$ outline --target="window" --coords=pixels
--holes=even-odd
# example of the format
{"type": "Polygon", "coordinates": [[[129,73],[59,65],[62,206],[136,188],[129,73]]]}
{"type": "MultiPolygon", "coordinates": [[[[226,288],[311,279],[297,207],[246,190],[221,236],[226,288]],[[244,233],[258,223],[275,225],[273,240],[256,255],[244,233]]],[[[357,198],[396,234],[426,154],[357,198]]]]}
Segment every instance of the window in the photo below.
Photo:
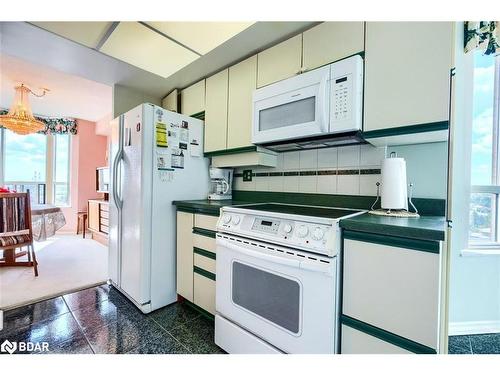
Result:
{"type": "Polygon", "coordinates": [[[499,152],[500,140],[500,124],[499,120],[500,98],[500,57],[486,56],[479,51],[474,54],[474,82],[473,105],[472,143],[471,166],[471,185],[470,222],[469,242],[471,247],[500,247],[500,240],[499,210],[500,206],[500,156],[499,152]]]}
{"type": "Polygon", "coordinates": [[[29,191],[32,204],[50,203],[60,206],[69,205],[70,140],[70,136],[66,134],[54,135],[32,134],[24,136],[18,135],[6,129],[0,128],[0,153],[2,162],[0,166],[0,186],[4,185],[17,191],[29,191]]]}
{"type": "Polygon", "coordinates": [[[17,191],[30,191],[30,197],[33,204],[41,203],[45,203],[45,197],[47,156],[47,136],[40,134],[33,134],[22,136],[16,134],[8,130],[3,130],[5,139],[4,144],[3,161],[3,171],[4,184],[17,191]]]}
{"type": "Polygon", "coordinates": [[[55,205],[69,205],[69,179],[70,157],[70,139],[68,134],[59,134],[54,136],[54,155],[53,166],[54,170],[53,187],[53,200],[55,205]]]}

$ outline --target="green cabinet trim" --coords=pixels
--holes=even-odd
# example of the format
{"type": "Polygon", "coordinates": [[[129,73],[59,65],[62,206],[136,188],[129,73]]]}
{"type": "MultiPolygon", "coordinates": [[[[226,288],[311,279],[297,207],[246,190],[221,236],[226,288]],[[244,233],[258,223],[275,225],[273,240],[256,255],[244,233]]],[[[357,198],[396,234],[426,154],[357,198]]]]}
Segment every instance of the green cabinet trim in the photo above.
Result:
{"type": "Polygon", "coordinates": [[[257,150],[257,146],[246,146],[248,147],[243,147],[230,149],[220,150],[208,152],[205,152],[204,155],[206,157],[218,156],[223,155],[237,154],[241,153],[252,152],[257,150]]]}
{"type": "Polygon", "coordinates": [[[416,342],[382,329],[356,319],[345,315],[341,315],[341,323],[372,336],[417,354],[437,354],[436,350],[416,342]]]}
{"type": "Polygon", "coordinates": [[[214,315],[197,305],[187,300],[184,300],[183,303],[184,303],[191,308],[195,310],[211,320],[214,321],[214,315]]]}
{"type": "Polygon", "coordinates": [[[197,247],[193,247],[193,252],[195,253],[214,260],[216,259],[216,254],[212,252],[197,247]]]}
{"type": "Polygon", "coordinates": [[[355,240],[363,242],[368,242],[377,244],[403,248],[408,249],[438,254],[440,253],[440,243],[436,241],[398,237],[363,232],[359,232],[348,230],[344,230],[343,235],[343,239],[355,240]]]}
{"type": "Polygon", "coordinates": [[[205,111],[203,111],[199,112],[188,116],[202,120],[205,120],[205,111]]]}
{"type": "Polygon", "coordinates": [[[449,127],[449,121],[440,121],[426,124],[422,124],[405,126],[375,130],[363,132],[363,137],[367,139],[384,137],[405,135],[418,133],[438,131],[447,130],[449,127]]]}
{"type": "Polygon", "coordinates": [[[216,275],[210,272],[196,266],[193,266],[193,271],[198,274],[202,276],[206,277],[214,281],[216,280],[216,275]]]}
{"type": "Polygon", "coordinates": [[[202,228],[194,227],[192,231],[193,234],[197,234],[208,237],[215,238],[216,236],[216,232],[202,228]]]}

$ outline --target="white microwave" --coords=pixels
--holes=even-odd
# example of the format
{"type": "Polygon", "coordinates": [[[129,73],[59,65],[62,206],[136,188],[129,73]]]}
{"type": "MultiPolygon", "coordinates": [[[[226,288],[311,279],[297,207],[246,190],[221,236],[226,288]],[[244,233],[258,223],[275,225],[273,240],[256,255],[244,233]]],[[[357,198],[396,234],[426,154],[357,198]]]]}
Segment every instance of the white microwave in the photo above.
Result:
{"type": "Polygon", "coordinates": [[[267,86],[256,90],[253,95],[253,127],[252,140],[254,144],[285,144],[290,141],[299,148],[294,140],[307,139],[310,148],[310,140],[321,136],[350,133],[357,134],[362,128],[363,63],[361,56],[356,55],[337,62],[267,86]]]}

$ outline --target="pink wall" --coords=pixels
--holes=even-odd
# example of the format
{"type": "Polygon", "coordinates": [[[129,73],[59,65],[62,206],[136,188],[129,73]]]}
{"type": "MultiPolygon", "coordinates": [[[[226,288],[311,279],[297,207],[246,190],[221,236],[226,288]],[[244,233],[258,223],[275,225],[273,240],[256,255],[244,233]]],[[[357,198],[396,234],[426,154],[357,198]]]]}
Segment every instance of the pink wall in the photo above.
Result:
{"type": "Polygon", "coordinates": [[[107,137],[96,134],[96,123],[84,120],[77,120],[78,124],[78,135],[72,136],[71,149],[70,193],[70,207],[63,208],[67,224],[60,230],[65,231],[76,231],[77,219],[77,215],[78,211],[86,211],[88,199],[102,198],[102,194],[96,193],[96,184],[95,175],[96,167],[107,166],[107,137]]]}

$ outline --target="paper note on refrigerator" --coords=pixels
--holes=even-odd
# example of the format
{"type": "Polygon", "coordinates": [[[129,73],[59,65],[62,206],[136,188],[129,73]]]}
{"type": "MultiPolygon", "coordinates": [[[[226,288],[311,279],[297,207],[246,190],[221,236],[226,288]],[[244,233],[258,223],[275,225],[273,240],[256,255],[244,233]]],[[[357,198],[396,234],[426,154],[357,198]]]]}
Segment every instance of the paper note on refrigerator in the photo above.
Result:
{"type": "Polygon", "coordinates": [[[189,133],[189,152],[191,157],[201,157],[202,155],[202,149],[201,145],[202,135],[202,130],[200,126],[196,127],[191,127],[189,133]]]}
{"type": "Polygon", "coordinates": [[[156,143],[157,147],[168,147],[167,127],[166,124],[157,121],[156,126],[156,143]]]}

